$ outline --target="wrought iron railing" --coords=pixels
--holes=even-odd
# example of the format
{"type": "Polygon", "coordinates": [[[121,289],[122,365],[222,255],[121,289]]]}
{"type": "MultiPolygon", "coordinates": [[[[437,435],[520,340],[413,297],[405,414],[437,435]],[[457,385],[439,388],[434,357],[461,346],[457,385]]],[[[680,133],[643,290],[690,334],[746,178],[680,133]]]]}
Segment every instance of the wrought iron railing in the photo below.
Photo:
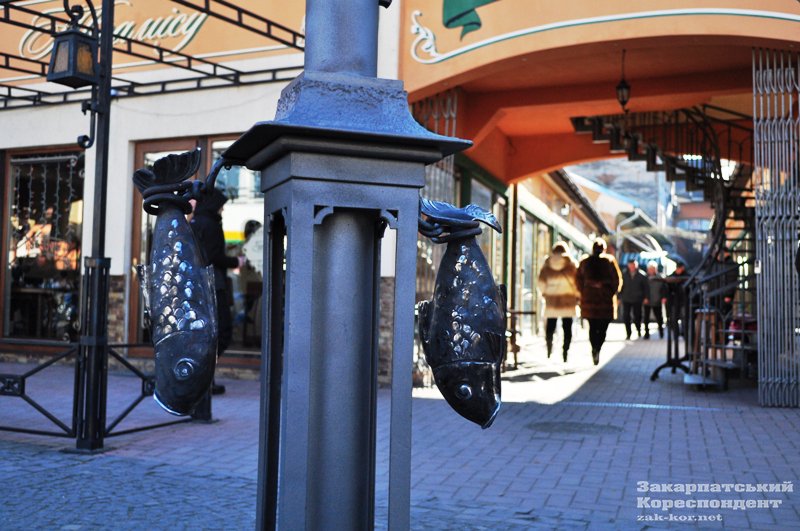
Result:
{"type": "Polygon", "coordinates": [[[66,350],[57,354],[43,363],[22,374],[0,374],[0,397],[17,397],[28,403],[31,407],[60,429],[60,431],[50,431],[0,425],[0,430],[40,435],[74,438],[76,431],[76,420],[77,416],[75,411],[76,403],[73,399],[73,408],[72,417],[68,423],[63,422],[55,414],[44,407],[27,393],[27,383],[29,379],[47,368],[78,353],[78,344],[70,344],[66,350]]]}
{"type": "MultiPolygon", "coordinates": [[[[73,438],[77,436],[78,411],[83,402],[82,391],[79,381],[82,360],[79,343],[65,343],[47,342],[48,345],[57,344],[64,346],[65,350],[56,354],[22,374],[0,374],[0,398],[20,398],[60,430],[31,429],[27,427],[0,424],[0,431],[4,431],[56,437],[73,438]],[[49,367],[67,362],[71,357],[76,372],[72,397],[71,418],[67,421],[60,419],[57,414],[49,410],[28,394],[28,380],[49,367]]],[[[134,365],[119,352],[120,349],[135,348],[145,346],[141,344],[120,344],[109,345],[107,350],[109,357],[140,380],[140,392],[114,419],[106,423],[104,430],[104,437],[118,436],[193,421],[191,417],[177,419],[125,429],[119,429],[122,422],[148,397],[152,396],[155,388],[155,379],[153,374],[145,373],[134,365]]],[[[103,404],[107,403],[108,395],[106,388],[100,398],[103,404]]],[[[0,423],[3,416],[0,412],[0,423]]],[[[39,346],[45,342],[37,342],[39,346]]]]}
{"type": "MultiPolygon", "coordinates": [[[[681,369],[689,373],[684,381],[703,385],[727,383],[727,369],[737,369],[740,374],[752,375],[748,353],[755,350],[755,345],[726,347],[732,327],[745,328],[755,312],[754,268],[755,202],[751,167],[754,145],[752,117],[710,105],[670,111],[622,114],[610,116],[580,117],[571,119],[576,133],[591,134],[593,142],[608,142],[612,153],[626,153],[630,161],[645,161],[648,171],[663,171],[668,181],[685,180],[687,192],[699,191],[714,209],[714,216],[702,260],[691,269],[683,286],[687,303],[680,314],[672,317],[683,321],[684,355],[679,356],[676,342],[668,341],[668,361],[653,373],[654,380],[662,368],[681,369]],[[736,363],[724,357],[738,349],[736,363]],[[711,320],[716,324],[710,333],[706,327],[711,320]],[[735,171],[730,171],[731,160],[736,161],[735,171]],[[723,377],[715,380],[710,375],[719,375],[721,370],[723,377]]],[[[737,341],[745,343],[743,332],[737,341]]],[[[668,330],[678,330],[678,326],[668,326],[668,330]]]]}

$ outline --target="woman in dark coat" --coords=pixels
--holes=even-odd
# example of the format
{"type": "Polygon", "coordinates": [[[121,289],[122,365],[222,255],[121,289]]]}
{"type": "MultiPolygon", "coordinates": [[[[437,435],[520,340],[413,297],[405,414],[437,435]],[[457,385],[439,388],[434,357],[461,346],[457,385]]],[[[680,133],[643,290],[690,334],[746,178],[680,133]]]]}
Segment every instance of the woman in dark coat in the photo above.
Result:
{"type": "Polygon", "coordinates": [[[599,364],[599,352],[605,340],[608,326],[611,321],[616,318],[616,294],[621,290],[622,278],[620,270],[614,257],[605,253],[606,243],[599,239],[594,242],[591,255],[584,257],[580,262],[576,278],[577,286],[581,296],[580,300],[581,316],[589,321],[589,333],[592,350],[592,358],[595,365],[599,364]]]}

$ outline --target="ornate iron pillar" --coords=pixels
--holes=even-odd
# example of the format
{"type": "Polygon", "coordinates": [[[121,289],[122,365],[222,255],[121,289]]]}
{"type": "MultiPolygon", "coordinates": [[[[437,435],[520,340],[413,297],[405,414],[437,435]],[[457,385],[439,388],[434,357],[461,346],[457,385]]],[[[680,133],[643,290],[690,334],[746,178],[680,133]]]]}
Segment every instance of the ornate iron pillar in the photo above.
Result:
{"type": "Polygon", "coordinates": [[[262,188],[265,193],[264,319],[257,525],[259,529],[371,529],[374,525],[374,502],[380,237],[387,226],[397,229],[392,392],[391,396],[389,526],[392,530],[409,528],[412,347],[419,189],[424,185],[424,165],[468,146],[468,142],[429,133],[412,119],[401,81],[376,79],[378,0],[307,0],[306,70],[283,91],[275,120],[257,123],[223,154],[228,161],[262,171],[262,188]]]}
{"type": "Polygon", "coordinates": [[[108,336],[107,327],[109,276],[110,259],[105,257],[105,227],[109,139],[113,32],[104,28],[113,28],[114,12],[114,0],[102,0],[99,71],[99,84],[93,91],[92,104],[97,115],[96,152],[93,204],[93,216],[91,256],[85,258],[85,265],[82,296],[81,330],[79,360],[76,372],[77,401],[76,408],[76,448],[83,450],[97,450],[103,448],[105,431],[108,351],[107,350],[108,336]]]}

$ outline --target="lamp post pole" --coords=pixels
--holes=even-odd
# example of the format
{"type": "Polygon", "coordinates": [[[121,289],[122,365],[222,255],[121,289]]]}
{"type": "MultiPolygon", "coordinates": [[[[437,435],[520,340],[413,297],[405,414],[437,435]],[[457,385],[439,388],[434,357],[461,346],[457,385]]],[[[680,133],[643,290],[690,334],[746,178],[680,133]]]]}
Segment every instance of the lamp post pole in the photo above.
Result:
{"type": "Polygon", "coordinates": [[[103,0],[101,15],[100,51],[98,66],[99,72],[99,83],[93,91],[91,104],[97,117],[97,127],[95,141],[96,157],[95,161],[91,255],[84,259],[80,345],[75,384],[76,388],[76,447],[81,450],[97,450],[103,448],[105,431],[108,353],[107,349],[108,339],[107,323],[110,258],[105,257],[106,199],[107,187],[113,43],[114,0],[103,0]]]}
{"type": "Polygon", "coordinates": [[[257,123],[224,153],[226,160],[262,172],[262,189],[265,193],[264,305],[257,525],[258,529],[372,529],[374,522],[380,240],[387,225],[397,230],[389,455],[389,529],[409,528],[411,416],[411,379],[419,191],[424,185],[425,165],[469,146],[469,142],[430,133],[413,120],[401,82],[376,78],[378,10],[387,0],[306,0],[306,62],[304,72],[283,90],[275,120],[257,123]]]}

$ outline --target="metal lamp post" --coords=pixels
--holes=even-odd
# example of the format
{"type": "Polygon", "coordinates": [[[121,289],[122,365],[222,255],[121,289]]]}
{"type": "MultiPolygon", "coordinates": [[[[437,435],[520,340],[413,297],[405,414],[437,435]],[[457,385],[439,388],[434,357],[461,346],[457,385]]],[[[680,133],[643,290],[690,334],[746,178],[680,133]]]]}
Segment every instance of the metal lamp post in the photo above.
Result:
{"type": "Polygon", "coordinates": [[[401,82],[376,78],[378,0],[308,0],[306,11],[306,70],[283,91],[275,121],[257,123],[223,154],[228,161],[262,171],[262,189],[265,193],[264,308],[257,528],[262,529],[371,529],[374,522],[374,502],[379,276],[380,243],[386,226],[397,229],[390,447],[389,528],[408,529],[409,518],[411,418],[411,362],[419,190],[424,184],[424,165],[467,147],[469,142],[430,133],[412,120],[401,82]]]}
{"type": "Polygon", "coordinates": [[[79,6],[69,7],[68,0],[64,0],[64,8],[72,22],[72,28],[55,36],[53,55],[48,80],[75,88],[92,84],[92,99],[83,103],[82,110],[91,114],[91,134],[78,137],[78,144],[86,150],[97,142],[95,170],[91,256],[85,258],[82,290],[80,347],[75,379],[76,393],[75,411],[76,445],[79,450],[97,450],[103,448],[105,431],[108,350],[107,320],[110,258],[105,257],[105,228],[110,114],[113,31],[100,31],[100,28],[113,28],[114,0],[103,0],[100,27],[91,0],[86,0],[92,15],[92,37],[77,30],[77,21],[84,11],[79,6]],[[98,34],[100,53],[99,59],[96,53],[98,34]]]}

